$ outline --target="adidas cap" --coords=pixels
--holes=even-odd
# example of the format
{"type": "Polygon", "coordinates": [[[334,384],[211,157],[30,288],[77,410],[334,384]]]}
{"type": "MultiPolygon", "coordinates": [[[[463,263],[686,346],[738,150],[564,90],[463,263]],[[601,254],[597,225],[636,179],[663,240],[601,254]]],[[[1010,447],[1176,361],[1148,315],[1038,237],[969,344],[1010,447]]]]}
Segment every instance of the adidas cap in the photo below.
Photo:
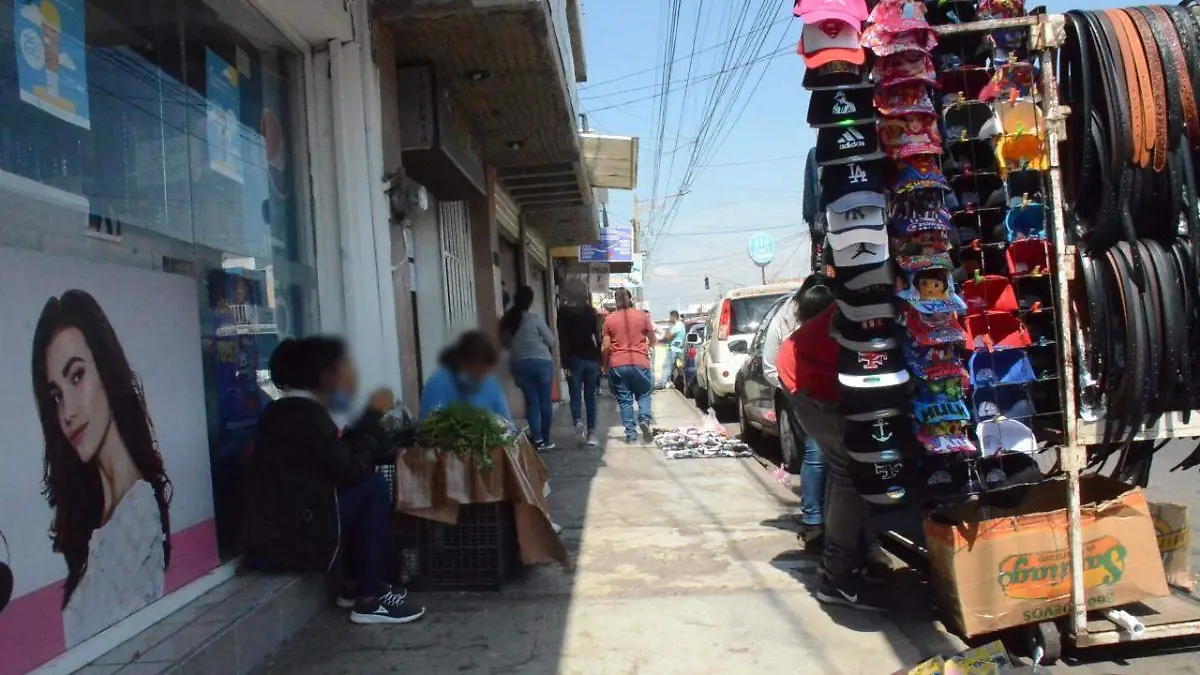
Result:
{"type": "Polygon", "coordinates": [[[884,154],[880,151],[878,137],[874,121],[852,125],[822,128],[818,130],[816,147],[818,163],[822,165],[835,165],[883,158],[884,154]]]}

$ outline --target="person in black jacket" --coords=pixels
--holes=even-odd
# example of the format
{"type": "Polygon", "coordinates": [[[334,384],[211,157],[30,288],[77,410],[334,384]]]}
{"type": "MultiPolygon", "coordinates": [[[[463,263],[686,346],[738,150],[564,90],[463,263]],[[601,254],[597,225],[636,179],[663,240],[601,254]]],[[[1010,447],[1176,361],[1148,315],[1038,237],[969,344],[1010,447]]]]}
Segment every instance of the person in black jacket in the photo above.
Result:
{"type": "Polygon", "coordinates": [[[376,460],[391,456],[393,450],[382,445],[381,418],[395,403],[389,390],[379,390],[370,396],[369,407],[358,422],[341,432],[330,414],[348,412],[357,387],[357,375],[343,340],[326,337],[283,340],[272,355],[269,366],[273,382],[284,394],[266,407],[259,421],[258,435],[250,462],[247,522],[247,558],[251,565],[266,571],[329,571],[346,534],[352,535],[357,589],[356,598],[339,598],[339,606],[352,606],[351,621],[359,624],[406,623],[421,618],[425,609],[405,602],[405,593],[384,583],[391,497],[387,482],[375,473],[376,460]]]}
{"type": "Polygon", "coordinates": [[[557,323],[562,359],[565,366],[569,384],[570,408],[575,428],[580,442],[589,446],[596,446],[597,405],[596,398],[600,376],[599,358],[602,339],[599,320],[595,309],[591,306],[587,284],[578,279],[571,279],[566,286],[566,303],[559,309],[557,323]],[[586,424],[582,416],[586,406],[586,424]]]}

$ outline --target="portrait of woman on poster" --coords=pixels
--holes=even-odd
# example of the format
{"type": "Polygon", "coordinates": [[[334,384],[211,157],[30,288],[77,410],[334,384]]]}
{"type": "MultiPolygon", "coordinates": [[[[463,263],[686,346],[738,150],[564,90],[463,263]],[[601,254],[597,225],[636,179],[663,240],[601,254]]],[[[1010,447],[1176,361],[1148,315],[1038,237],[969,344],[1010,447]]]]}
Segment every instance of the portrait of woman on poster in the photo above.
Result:
{"type": "Polygon", "coordinates": [[[50,533],[53,550],[63,556],[67,567],[62,604],[64,632],[68,649],[161,597],[171,552],[169,517],[170,485],[158,447],[141,384],[133,371],[111,323],[95,299],[83,290],[69,290],[60,297],[51,297],[44,306],[34,332],[32,355],[32,385],[45,442],[43,493],[53,511],[50,533]]]}

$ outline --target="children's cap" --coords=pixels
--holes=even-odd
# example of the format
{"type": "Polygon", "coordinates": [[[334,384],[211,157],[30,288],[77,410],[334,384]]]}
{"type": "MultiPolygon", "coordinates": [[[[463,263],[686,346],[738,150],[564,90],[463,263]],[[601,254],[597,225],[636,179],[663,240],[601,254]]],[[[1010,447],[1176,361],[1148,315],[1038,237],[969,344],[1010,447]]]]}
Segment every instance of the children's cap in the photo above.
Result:
{"type": "Polygon", "coordinates": [[[865,61],[865,54],[860,44],[859,25],[837,17],[805,24],[797,51],[804,56],[807,68],[816,68],[834,61],[842,61],[861,66],[865,61]]]}
{"type": "Polygon", "coordinates": [[[1018,310],[1017,299],[1010,281],[1007,277],[998,275],[978,275],[965,281],[962,286],[962,295],[967,305],[967,311],[972,314],[992,311],[1003,312],[1014,312],[1018,310]]]}
{"type": "Polygon", "coordinates": [[[968,316],[964,322],[967,338],[967,348],[973,350],[986,350],[1021,349],[1031,346],[1032,340],[1027,326],[1015,315],[1005,312],[989,312],[968,316]]]}
{"type": "Polygon", "coordinates": [[[908,302],[921,313],[929,314],[956,313],[965,311],[966,304],[956,291],[951,271],[943,268],[928,268],[908,274],[906,287],[895,292],[897,297],[908,302]]]}
{"type": "Polygon", "coordinates": [[[991,351],[982,350],[974,352],[969,360],[969,376],[972,387],[979,388],[1015,384],[1026,384],[1036,380],[1036,375],[1027,353],[1021,349],[1011,349],[1007,350],[991,351]]]}

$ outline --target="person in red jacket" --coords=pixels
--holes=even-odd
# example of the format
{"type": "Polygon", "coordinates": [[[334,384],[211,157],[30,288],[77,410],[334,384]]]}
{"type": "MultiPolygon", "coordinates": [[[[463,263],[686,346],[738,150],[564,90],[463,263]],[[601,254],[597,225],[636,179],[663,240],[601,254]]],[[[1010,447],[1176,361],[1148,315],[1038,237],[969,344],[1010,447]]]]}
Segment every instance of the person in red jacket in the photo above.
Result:
{"type": "Polygon", "coordinates": [[[867,506],[855,488],[849,476],[850,454],[843,438],[843,418],[838,409],[841,393],[838,381],[837,360],[840,347],[831,335],[831,325],[838,312],[830,285],[836,282],[830,279],[805,291],[799,300],[802,325],[786,339],[781,347],[777,363],[780,379],[796,417],[806,434],[818,443],[828,467],[823,508],[824,542],[822,553],[822,578],[817,594],[819,601],[870,611],[886,611],[886,604],[869,594],[861,582],[866,562],[865,530],[867,506]]]}

